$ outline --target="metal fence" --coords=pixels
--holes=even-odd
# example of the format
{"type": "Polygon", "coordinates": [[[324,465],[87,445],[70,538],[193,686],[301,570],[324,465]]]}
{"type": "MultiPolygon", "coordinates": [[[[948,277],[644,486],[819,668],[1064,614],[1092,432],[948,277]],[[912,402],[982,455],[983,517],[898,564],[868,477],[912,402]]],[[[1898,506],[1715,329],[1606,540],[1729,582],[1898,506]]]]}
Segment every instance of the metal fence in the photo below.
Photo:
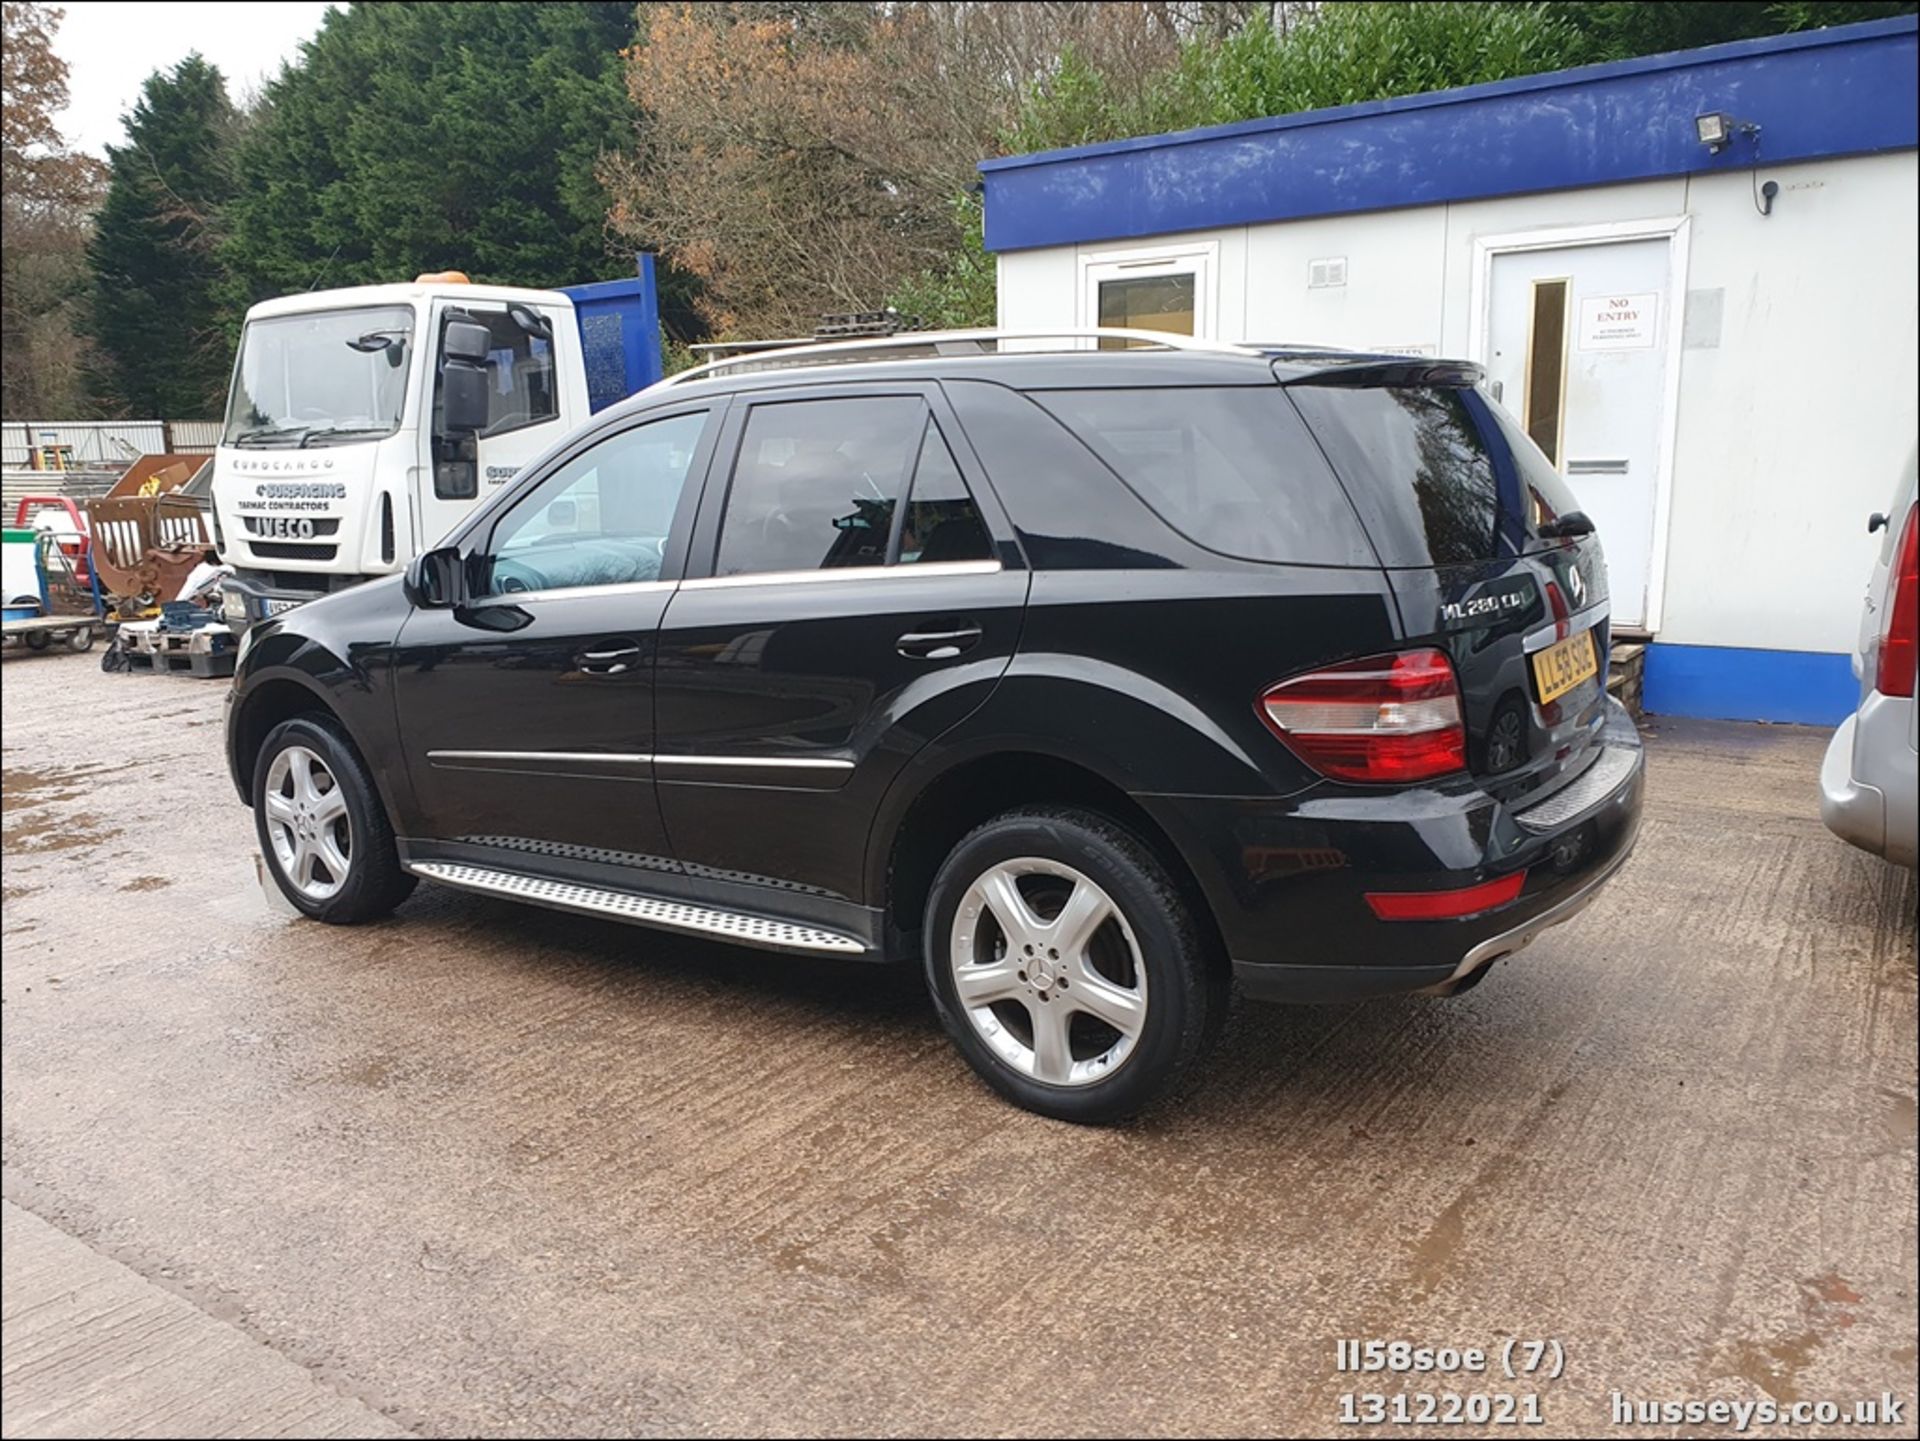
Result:
{"type": "Polygon", "coordinates": [[[35,452],[51,446],[61,452],[65,464],[72,466],[123,466],[142,455],[158,453],[211,453],[216,447],[223,428],[221,422],[206,420],[184,421],[132,420],[103,422],[41,421],[9,421],[0,426],[0,463],[8,467],[30,467],[35,452]]]}

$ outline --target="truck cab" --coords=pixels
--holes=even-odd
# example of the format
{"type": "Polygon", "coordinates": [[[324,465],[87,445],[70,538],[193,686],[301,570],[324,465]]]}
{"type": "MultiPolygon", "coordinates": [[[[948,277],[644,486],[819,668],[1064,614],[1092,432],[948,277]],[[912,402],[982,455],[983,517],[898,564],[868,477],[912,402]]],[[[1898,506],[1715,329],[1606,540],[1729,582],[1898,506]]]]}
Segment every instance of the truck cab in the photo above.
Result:
{"type": "Polygon", "coordinates": [[[212,485],[215,546],[234,572],[225,589],[225,618],[236,630],[311,598],[401,569],[528,463],[585,420],[600,405],[657,376],[657,329],[652,337],[653,375],[617,375],[616,395],[591,396],[582,309],[608,302],[610,290],[644,291],[646,323],[653,324],[651,267],[644,256],[640,280],[580,287],[581,307],[570,292],[475,285],[454,273],[414,281],[280,297],[252,307],[242,335],[212,485]]]}

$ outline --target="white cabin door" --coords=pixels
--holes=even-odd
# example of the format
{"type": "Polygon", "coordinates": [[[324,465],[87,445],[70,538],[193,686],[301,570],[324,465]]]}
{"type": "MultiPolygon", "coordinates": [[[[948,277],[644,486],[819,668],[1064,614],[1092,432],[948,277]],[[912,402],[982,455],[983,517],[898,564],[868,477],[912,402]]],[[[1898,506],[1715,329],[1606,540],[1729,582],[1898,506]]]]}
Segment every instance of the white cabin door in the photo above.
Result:
{"type": "Polygon", "coordinates": [[[1496,395],[1559,469],[1599,532],[1608,565],[1613,625],[1637,630],[1648,624],[1665,413],[1667,353],[1672,337],[1668,238],[1495,252],[1491,257],[1487,374],[1496,395]]]}

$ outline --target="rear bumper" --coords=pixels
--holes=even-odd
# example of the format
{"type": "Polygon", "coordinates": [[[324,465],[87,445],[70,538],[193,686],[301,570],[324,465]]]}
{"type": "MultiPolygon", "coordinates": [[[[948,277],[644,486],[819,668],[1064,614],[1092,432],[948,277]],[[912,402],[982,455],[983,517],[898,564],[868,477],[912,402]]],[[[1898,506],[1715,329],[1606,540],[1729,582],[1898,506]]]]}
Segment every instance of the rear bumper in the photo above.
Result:
{"type": "Polygon", "coordinates": [[[1916,866],[1916,831],[1920,829],[1920,760],[1911,744],[1913,699],[1887,696],[1873,690],[1855,714],[1847,718],[1832,737],[1821,768],[1821,812],[1824,823],[1836,835],[1858,847],[1908,867],[1916,866]]]}
{"type": "Polygon", "coordinates": [[[1578,914],[1625,862],[1638,834],[1644,790],[1644,755],[1630,718],[1613,705],[1603,747],[1577,780],[1544,801],[1530,797],[1511,807],[1464,780],[1453,789],[1381,794],[1350,787],[1283,800],[1183,797],[1141,798],[1181,844],[1210,900],[1243,994],[1257,1000],[1331,1002],[1418,991],[1446,993],[1474,984],[1493,961],[1522,949],[1543,931],[1578,914]],[[1450,920],[1382,921],[1365,901],[1368,892],[1461,891],[1523,870],[1527,877],[1517,899],[1481,914],[1450,920]]]}

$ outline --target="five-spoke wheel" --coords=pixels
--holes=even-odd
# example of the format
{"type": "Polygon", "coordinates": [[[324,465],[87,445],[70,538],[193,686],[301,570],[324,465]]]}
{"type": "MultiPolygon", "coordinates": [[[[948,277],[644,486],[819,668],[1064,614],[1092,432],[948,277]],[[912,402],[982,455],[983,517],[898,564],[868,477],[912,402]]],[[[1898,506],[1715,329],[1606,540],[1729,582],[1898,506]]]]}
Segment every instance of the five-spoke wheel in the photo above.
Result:
{"type": "Polygon", "coordinates": [[[349,877],[353,846],[352,826],[344,792],[323,758],[303,745],[288,745],[274,756],[268,769],[263,800],[267,829],[281,870],[302,895],[317,903],[336,895],[349,877]]]}
{"type": "Polygon", "coordinates": [[[414,889],[414,877],[401,868],[392,829],[372,779],[350,740],[332,719],[309,714],[281,723],[267,735],[254,767],[253,804],[261,849],[280,891],[303,913],[328,922],[351,923],[387,914],[414,889]]]}
{"type": "Polygon", "coordinates": [[[1170,1091],[1206,1046],[1225,1008],[1228,973],[1166,865],[1141,839],[1106,816],[1064,807],[1012,811],[978,828],[957,845],[935,877],[924,931],[928,981],[948,1033],[982,1077],[1019,1105],[1065,1119],[1098,1123],[1128,1116],[1170,1091]]]}

